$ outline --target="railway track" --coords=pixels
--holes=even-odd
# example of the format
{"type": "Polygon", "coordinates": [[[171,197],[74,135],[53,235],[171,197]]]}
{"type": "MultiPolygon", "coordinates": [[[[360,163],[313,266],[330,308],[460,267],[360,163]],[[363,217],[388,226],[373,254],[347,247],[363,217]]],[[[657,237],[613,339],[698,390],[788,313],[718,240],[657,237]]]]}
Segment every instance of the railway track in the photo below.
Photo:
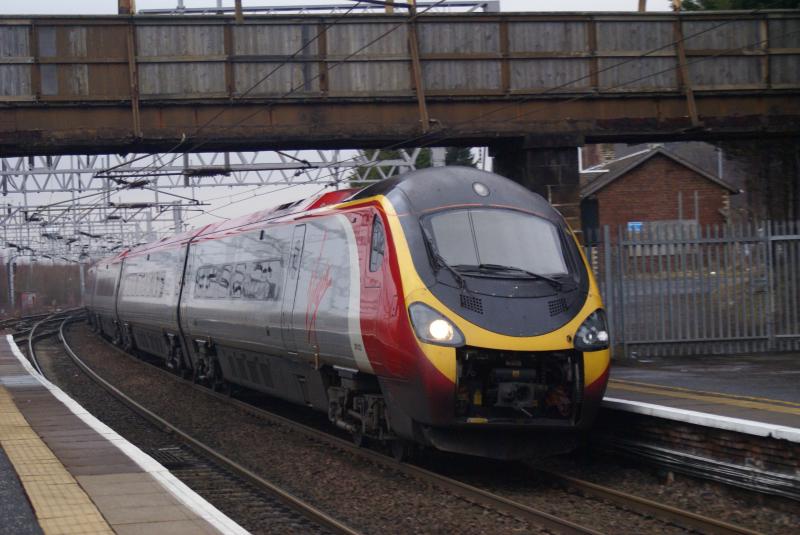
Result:
{"type": "Polygon", "coordinates": [[[150,454],[189,486],[210,497],[218,497],[222,494],[228,494],[227,499],[237,499],[247,503],[248,515],[262,522],[274,522],[277,515],[291,516],[282,520],[283,524],[291,526],[290,531],[300,533],[334,533],[342,535],[358,535],[360,532],[333,518],[224,456],[211,447],[193,438],[140,405],[91,370],[72,350],[63,335],[64,326],[75,319],[76,311],[65,311],[39,320],[27,333],[28,356],[35,368],[44,375],[36,347],[37,343],[46,338],[57,335],[67,357],[92,380],[127,407],[161,430],[169,433],[188,446],[166,447],[147,450],[150,454]],[[264,494],[279,504],[278,508],[271,502],[264,503],[264,494]]]}
{"type": "Polygon", "coordinates": [[[674,523],[688,529],[698,530],[705,533],[758,535],[759,532],[674,507],[607,487],[559,473],[540,469],[535,470],[554,482],[564,487],[576,490],[582,494],[595,497],[644,514],[649,514],[674,523]]]}
{"type": "MultiPolygon", "coordinates": [[[[356,446],[349,441],[231,397],[187,381],[160,367],[132,356],[112,344],[107,344],[109,348],[125,357],[146,365],[174,381],[182,383],[207,395],[222,401],[260,419],[289,428],[307,437],[355,455],[370,462],[435,486],[478,505],[526,520],[532,524],[557,533],[582,534],[600,534],[596,529],[580,525],[497,494],[409,463],[399,463],[377,451],[356,446]]],[[[539,476],[550,480],[563,487],[574,490],[585,496],[601,500],[644,516],[650,516],[687,530],[706,533],[752,535],[758,532],[606,487],[553,472],[544,472],[537,469],[539,476]]],[[[90,374],[95,374],[84,363],[80,366],[90,374]]],[[[61,341],[69,348],[62,331],[61,341]]],[[[67,352],[78,359],[70,347],[67,352]]]]}
{"type": "MultiPolygon", "coordinates": [[[[518,517],[547,530],[568,535],[601,535],[598,531],[574,523],[502,497],[410,464],[397,463],[380,453],[370,450],[359,448],[347,441],[211,390],[188,381],[152,364],[144,363],[173,380],[181,382],[208,395],[233,405],[261,419],[288,427],[309,437],[340,449],[348,450],[365,459],[406,475],[435,485],[478,505],[518,517]]],[[[74,352],[67,342],[62,329],[59,338],[70,358],[89,376],[119,399],[156,424],[172,429],[174,433],[187,443],[234,470],[244,478],[262,485],[267,485],[281,493],[280,489],[233,461],[215,451],[167,422],[136,402],[99,376],[74,352]]],[[[110,348],[130,359],[136,358],[109,343],[110,348]]],[[[293,500],[292,496],[287,493],[286,499],[293,500]]]]}

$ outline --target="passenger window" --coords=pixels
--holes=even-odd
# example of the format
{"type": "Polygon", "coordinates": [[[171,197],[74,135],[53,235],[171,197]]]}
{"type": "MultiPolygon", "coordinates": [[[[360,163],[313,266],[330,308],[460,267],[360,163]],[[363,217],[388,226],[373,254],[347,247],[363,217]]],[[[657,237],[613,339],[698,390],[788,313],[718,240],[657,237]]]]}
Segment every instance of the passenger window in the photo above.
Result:
{"type": "Polygon", "coordinates": [[[385,245],[385,236],[382,224],[378,216],[375,216],[373,222],[371,246],[370,254],[369,267],[370,272],[375,272],[379,270],[383,261],[385,245]]]}
{"type": "Polygon", "coordinates": [[[211,266],[208,268],[208,272],[206,286],[206,290],[204,296],[208,298],[213,298],[218,297],[217,285],[218,275],[217,267],[211,266]]]}
{"type": "Polygon", "coordinates": [[[232,265],[224,265],[222,268],[221,273],[217,281],[219,288],[218,292],[218,297],[227,297],[229,294],[230,284],[232,269],[232,265]]]}
{"type": "Polygon", "coordinates": [[[206,293],[205,291],[206,287],[207,275],[207,268],[203,267],[198,269],[196,277],[195,296],[197,298],[205,297],[206,293]]]}
{"type": "Polygon", "coordinates": [[[235,298],[241,298],[243,294],[243,282],[245,278],[246,264],[237,264],[232,279],[231,296],[235,298]]]}

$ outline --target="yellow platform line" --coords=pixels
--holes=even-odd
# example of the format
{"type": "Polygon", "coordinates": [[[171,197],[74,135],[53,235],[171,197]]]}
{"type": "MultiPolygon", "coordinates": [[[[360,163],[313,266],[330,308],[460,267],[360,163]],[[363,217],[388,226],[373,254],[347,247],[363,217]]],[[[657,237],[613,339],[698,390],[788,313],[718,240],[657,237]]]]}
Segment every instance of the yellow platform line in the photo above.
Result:
{"type": "Polygon", "coordinates": [[[656,386],[652,387],[642,386],[630,384],[623,384],[616,381],[612,381],[609,387],[615,389],[624,391],[642,393],[685,399],[701,401],[714,404],[727,405],[743,408],[772,412],[791,414],[800,416],[800,408],[787,407],[763,402],[729,398],[725,396],[694,393],[690,391],[675,391],[656,386]]]}
{"type": "Polygon", "coordinates": [[[12,398],[6,389],[0,384],[0,444],[15,470],[32,505],[38,521],[45,535],[102,534],[113,534],[114,532],[86,493],[47,446],[32,429],[14,403],[12,398]]]}
{"type": "Polygon", "coordinates": [[[635,385],[652,388],[664,389],[695,394],[699,394],[732,399],[760,402],[777,405],[783,405],[791,407],[796,407],[800,408],[800,403],[761,397],[739,395],[733,394],[699,390],[681,387],[619,379],[611,379],[609,384],[620,384],[635,385]]]}

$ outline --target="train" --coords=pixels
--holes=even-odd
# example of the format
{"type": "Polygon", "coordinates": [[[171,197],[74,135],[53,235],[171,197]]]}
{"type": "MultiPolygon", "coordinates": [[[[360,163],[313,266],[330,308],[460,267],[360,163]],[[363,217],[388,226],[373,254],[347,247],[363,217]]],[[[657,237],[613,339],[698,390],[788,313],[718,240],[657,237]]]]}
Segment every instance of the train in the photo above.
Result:
{"type": "Polygon", "coordinates": [[[589,433],[607,386],[610,365],[609,334],[600,293],[577,238],[560,213],[541,196],[502,176],[469,167],[448,166],[414,171],[377,182],[362,189],[342,189],[213,224],[125,250],[93,264],[88,271],[85,301],[90,325],[120,347],[153,355],[177,373],[218,390],[234,384],[325,412],[332,423],[350,433],[355,441],[383,443],[399,460],[427,448],[497,459],[528,459],[570,451],[589,433]]]}

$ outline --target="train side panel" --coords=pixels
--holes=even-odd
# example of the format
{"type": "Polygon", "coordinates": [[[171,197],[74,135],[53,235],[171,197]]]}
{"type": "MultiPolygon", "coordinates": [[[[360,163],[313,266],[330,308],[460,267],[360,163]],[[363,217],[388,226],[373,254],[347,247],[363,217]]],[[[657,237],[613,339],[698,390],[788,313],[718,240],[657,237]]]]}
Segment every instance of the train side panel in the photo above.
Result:
{"type": "Polygon", "coordinates": [[[361,335],[360,298],[360,264],[364,257],[358,252],[357,234],[367,241],[366,231],[360,227],[364,220],[361,214],[338,214],[324,217],[310,217],[294,223],[271,224],[261,229],[223,237],[200,237],[191,245],[181,317],[193,359],[203,367],[203,359],[217,361],[224,379],[296,402],[312,405],[321,410],[327,410],[327,381],[320,369],[324,365],[372,372],[361,335]]]}
{"type": "Polygon", "coordinates": [[[128,348],[134,347],[165,359],[169,358],[179,343],[179,334],[177,314],[181,280],[186,251],[186,246],[128,255],[123,264],[119,288],[118,313],[122,330],[123,344],[128,348]]]}
{"type": "Polygon", "coordinates": [[[116,306],[116,295],[122,263],[121,259],[116,258],[99,262],[95,267],[95,274],[96,280],[92,297],[92,309],[97,326],[100,332],[113,339],[119,339],[120,333],[118,322],[116,306]]]}

